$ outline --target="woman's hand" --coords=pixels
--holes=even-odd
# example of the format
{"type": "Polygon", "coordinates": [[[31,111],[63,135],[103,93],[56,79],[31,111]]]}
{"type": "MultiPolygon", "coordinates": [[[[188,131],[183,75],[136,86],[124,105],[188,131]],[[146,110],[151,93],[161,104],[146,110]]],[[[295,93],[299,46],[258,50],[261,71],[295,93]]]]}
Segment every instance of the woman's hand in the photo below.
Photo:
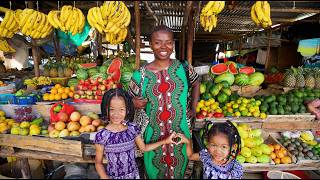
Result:
{"type": "Polygon", "coordinates": [[[144,109],[148,101],[147,99],[142,99],[138,97],[133,97],[132,102],[133,100],[134,107],[140,109],[144,109]]]}
{"type": "Polygon", "coordinates": [[[177,133],[176,136],[177,137],[181,138],[180,139],[180,141],[175,144],[177,145],[182,144],[186,144],[190,143],[190,141],[185,135],[181,133],[177,133]]]}
{"type": "Polygon", "coordinates": [[[170,136],[165,139],[164,144],[176,144],[176,142],[172,139],[176,138],[176,134],[174,131],[170,136]]]}

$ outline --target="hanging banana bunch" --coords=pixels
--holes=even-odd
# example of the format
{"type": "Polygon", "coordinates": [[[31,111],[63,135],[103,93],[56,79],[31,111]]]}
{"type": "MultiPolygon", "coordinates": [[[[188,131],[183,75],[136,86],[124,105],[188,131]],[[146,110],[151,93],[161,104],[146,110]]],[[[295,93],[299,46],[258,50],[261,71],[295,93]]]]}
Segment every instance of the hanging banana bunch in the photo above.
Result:
{"type": "Polygon", "coordinates": [[[122,43],[125,39],[127,35],[128,32],[127,27],[129,26],[131,19],[131,15],[129,10],[126,6],[124,2],[120,1],[105,1],[102,6],[89,9],[87,16],[88,21],[90,25],[91,26],[95,28],[98,32],[104,35],[106,40],[111,44],[118,44],[122,43]]]}
{"type": "Polygon", "coordinates": [[[52,32],[53,28],[49,22],[48,19],[47,15],[36,10],[35,10],[27,8],[23,10],[17,10],[16,13],[16,19],[19,25],[20,30],[22,34],[32,37],[34,39],[44,38],[46,37],[52,32]]]}
{"type": "Polygon", "coordinates": [[[269,5],[268,1],[257,1],[251,8],[251,17],[253,21],[257,26],[261,26],[264,28],[270,27],[272,24],[271,18],[270,15],[270,3],[269,5]]]}
{"type": "Polygon", "coordinates": [[[66,5],[61,8],[61,11],[57,10],[53,10],[49,12],[48,17],[50,23],[54,28],[59,29],[65,32],[65,33],[69,32],[73,35],[77,34],[82,32],[85,25],[85,17],[80,9],[77,8],[70,5],[66,5]]]}
{"type": "Polygon", "coordinates": [[[21,10],[20,9],[15,11],[2,7],[0,7],[0,12],[4,12],[5,14],[3,20],[0,25],[0,37],[7,38],[12,38],[14,34],[18,32],[19,28],[17,20],[17,14],[18,16],[21,10]]]}
{"type": "Polygon", "coordinates": [[[217,25],[217,15],[224,9],[225,5],[225,1],[209,1],[201,11],[200,18],[200,23],[206,32],[207,31],[211,32],[213,28],[215,28],[217,25]]]}
{"type": "Polygon", "coordinates": [[[12,53],[17,51],[9,45],[7,41],[8,40],[2,39],[0,39],[0,51],[7,52],[8,53],[12,53]]]}

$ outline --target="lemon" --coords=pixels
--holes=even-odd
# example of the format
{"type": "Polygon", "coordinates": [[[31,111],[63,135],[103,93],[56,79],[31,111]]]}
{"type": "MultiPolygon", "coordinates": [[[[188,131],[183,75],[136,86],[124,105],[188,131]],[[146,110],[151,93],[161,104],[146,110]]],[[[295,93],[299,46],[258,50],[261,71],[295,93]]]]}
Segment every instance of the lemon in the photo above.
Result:
{"type": "Polygon", "coordinates": [[[246,110],[246,107],[241,105],[239,108],[240,111],[242,111],[246,110]]]}
{"type": "Polygon", "coordinates": [[[203,104],[206,106],[210,106],[210,103],[211,102],[207,101],[203,104]]]}
{"type": "Polygon", "coordinates": [[[227,110],[229,113],[233,113],[233,109],[232,108],[228,108],[227,110]]]}
{"type": "Polygon", "coordinates": [[[232,106],[234,109],[239,108],[239,105],[237,104],[233,104],[233,106],[232,106]]]}
{"type": "Polygon", "coordinates": [[[250,107],[249,110],[251,113],[255,112],[257,110],[253,107],[250,107]]]}
{"type": "Polygon", "coordinates": [[[260,116],[260,112],[255,111],[254,113],[253,111],[253,116],[255,117],[259,117],[260,116]]]}
{"type": "Polygon", "coordinates": [[[221,110],[223,109],[218,108],[220,109],[216,109],[215,112],[220,113],[224,112],[221,110]]]}
{"type": "Polygon", "coordinates": [[[248,112],[246,108],[245,110],[241,111],[241,115],[243,116],[247,116],[248,112]]]}
{"type": "Polygon", "coordinates": [[[236,117],[240,117],[241,115],[241,113],[240,112],[236,112],[234,113],[236,117]]]}
{"type": "Polygon", "coordinates": [[[204,104],[200,102],[199,102],[197,106],[197,107],[201,108],[204,107],[204,104]]]}
{"type": "Polygon", "coordinates": [[[49,101],[51,101],[55,100],[55,95],[54,94],[50,94],[49,97],[49,101]]]}
{"type": "Polygon", "coordinates": [[[268,116],[264,113],[261,113],[260,116],[261,119],[266,119],[267,117],[268,116]]]}
{"type": "Polygon", "coordinates": [[[227,103],[226,106],[227,107],[229,108],[233,105],[231,103],[227,103]]]}
{"type": "Polygon", "coordinates": [[[230,101],[230,102],[232,105],[235,104],[235,101],[230,101]]]}
{"type": "Polygon", "coordinates": [[[241,101],[245,104],[249,103],[248,102],[248,99],[245,98],[241,101]]]}
{"type": "Polygon", "coordinates": [[[247,104],[246,107],[247,109],[248,107],[248,109],[252,107],[252,105],[251,104],[247,104]]]}
{"type": "Polygon", "coordinates": [[[251,117],[252,115],[251,111],[250,113],[249,111],[247,114],[248,117],[251,117]]]}
{"type": "Polygon", "coordinates": [[[59,84],[57,84],[53,87],[58,88],[56,89],[63,87],[59,84]]]}
{"type": "Polygon", "coordinates": [[[237,101],[237,104],[241,104],[242,102],[239,98],[237,101]]]}
{"type": "Polygon", "coordinates": [[[257,106],[261,105],[261,101],[259,100],[258,100],[255,102],[257,106]]]}

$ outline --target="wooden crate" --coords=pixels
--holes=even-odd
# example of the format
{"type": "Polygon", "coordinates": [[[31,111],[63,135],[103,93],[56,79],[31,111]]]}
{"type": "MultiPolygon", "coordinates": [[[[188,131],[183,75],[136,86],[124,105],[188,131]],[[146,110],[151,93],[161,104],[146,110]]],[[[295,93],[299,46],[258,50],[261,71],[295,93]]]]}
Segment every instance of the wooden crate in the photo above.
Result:
{"type": "Polygon", "coordinates": [[[312,113],[302,113],[304,114],[287,115],[268,115],[264,122],[284,122],[301,121],[311,121],[315,120],[316,116],[311,114],[312,113]]]}
{"type": "Polygon", "coordinates": [[[16,135],[6,134],[0,134],[0,145],[2,146],[6,146],[24,149],[26,150],[41,151],[52,153],[79,157],[83,157],[83,151],[82,144],[80,141],[68,140],[52,138],[43,137],[27,136],[16,135]]]}

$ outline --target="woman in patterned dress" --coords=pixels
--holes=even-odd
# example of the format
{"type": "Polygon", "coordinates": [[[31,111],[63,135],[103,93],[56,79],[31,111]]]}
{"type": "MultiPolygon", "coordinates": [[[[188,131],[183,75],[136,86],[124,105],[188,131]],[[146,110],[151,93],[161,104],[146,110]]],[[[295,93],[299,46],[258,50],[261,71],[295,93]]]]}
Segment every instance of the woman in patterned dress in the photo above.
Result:
{"type": "MultiPolygon", "coordinates": [[[[172,30],[163,25],[157,26],[151,35],[151,48],[153,51],[155,59],[154,61],[140,68],[140,70],[134,72],[129,87],[131,95],[136,108],[145,108],[147,114],[149,118],[149,122],[144,133],[144,139],[145,143],[155,143],[167,137],[173,132],[181,133],[190,139],[191,135],[191,126],[187,116],[188,102],[188,96],[193,100],[190,104],[192,115],[195,116],[195,111],[199,95],[199,87],[198,76],[193,69],[191,65],[184,66],[183,62],[175,59],[170,59],[173,49],[174,42],[172,30]],[[145,74],[142,87],[141,86],[141,70],[143,67],[145,74]],[[190,96],[189,95],[189,83],[192,88],[192,92],[190,96]],[[142,100],[139,94],[142,94],[142,100]]],[[[181,144],[176,146],[172,145],[164,145],[152,151],[144,153],[144,163],[148,177],[152,179],[165,179],[183,178],[188,162],[186,151],[186,146],[181,144]]]]}
{"type": "Polygon", "coordinates": [[[241,179],[243,175],[243,166],[235,159],[240,151],[241,147],[241,141],[240,136],[235,126],[229,121],[226,122],[222,123],[206,124],[207,128],[211,126],[211,128],[203,134],[208,134],[206,138],[208,143],[207,148],[203,148],[199,153],[193,153],[191,140],[187,138],[182,134],[179,133],[176,135],[182,139],[176,144],[187,144],[187,153],[190,160],[198,161],[201,160],[203,164],[203,179],[241,179]]]}
{"type": "Polygon", "coordinates": [[[139,172],[135,160],[135,150],[136,144],[141,151],[150,151],[162,145],[174,143],[172,139],[175,137],[175,132],[171,133],[167,138],[152,144],[145,144],[140,134],[140,130],[138,126],[130,121],[133,119],[133,105],[131,99],[127,93],[121,89],[113,89],[104,94],[103,101],[101,105],[101,111],[104,118],[108,120],[108,125],[104,128],[98,131],[95,137],[94,144],[95,142],[96,151],[95,166],[100,178],[105,179],[111,178],[112,179],[139,179],[139,172]],[[107,166],[104,166],[103,161],[103,156],[108,160],[107,166]]]}

